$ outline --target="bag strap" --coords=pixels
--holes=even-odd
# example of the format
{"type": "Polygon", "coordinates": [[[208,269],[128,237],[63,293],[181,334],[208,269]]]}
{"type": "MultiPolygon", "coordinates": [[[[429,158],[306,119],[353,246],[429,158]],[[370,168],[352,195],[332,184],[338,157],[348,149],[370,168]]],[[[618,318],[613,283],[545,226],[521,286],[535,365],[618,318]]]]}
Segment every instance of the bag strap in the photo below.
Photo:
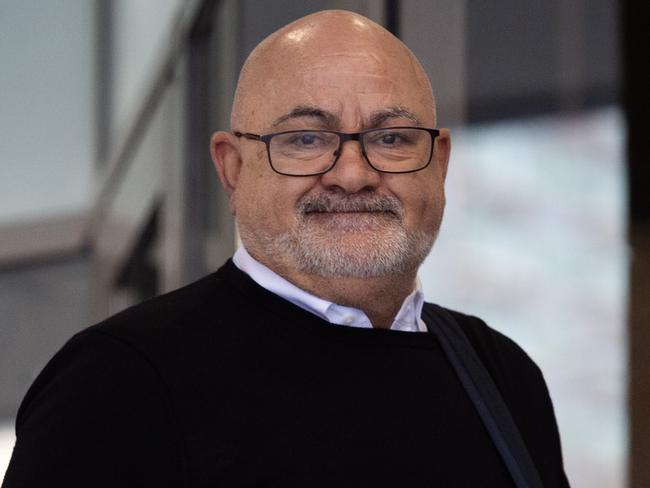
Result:
{"type": "Polygon", "coordinates": [[[436,305],[426,304],[423,310],[423,317],[428,330],[436,337],[475,407],[512,478],[518,488],[544,488],[540,477],[508,408],[489,373],[481,361],[469,340],[453,316],[446,310],[436,305]]]}

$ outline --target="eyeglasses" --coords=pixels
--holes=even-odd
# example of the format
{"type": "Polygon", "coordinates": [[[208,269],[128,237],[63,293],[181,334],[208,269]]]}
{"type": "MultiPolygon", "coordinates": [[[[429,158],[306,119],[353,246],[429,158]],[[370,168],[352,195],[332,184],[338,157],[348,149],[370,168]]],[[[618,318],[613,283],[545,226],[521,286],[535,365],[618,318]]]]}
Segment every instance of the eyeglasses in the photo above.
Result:
{"type": "Polygon", "coordinates": [[[371,167],[380,172],[389,173],[408,173],[421,170],[428,166],[432,158],[435,138],[439,135],[439,130],[435,129],[412,127],[388,127],[352,133],[324,130],[295,130],[261,135],[234,131],[234,136],[264,142],[267,148],[268,158],[272,169],[279,174],[290,176],[311,176],[323,174],[331,170],[341,155],[343,144],[351,140],[359,141],[362,155],[371,167]]]}

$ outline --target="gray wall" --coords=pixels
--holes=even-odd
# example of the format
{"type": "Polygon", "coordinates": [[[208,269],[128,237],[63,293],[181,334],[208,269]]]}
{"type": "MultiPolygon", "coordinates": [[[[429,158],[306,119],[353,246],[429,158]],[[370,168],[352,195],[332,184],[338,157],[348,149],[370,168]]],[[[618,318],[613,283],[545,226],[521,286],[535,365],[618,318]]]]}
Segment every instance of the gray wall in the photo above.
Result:
{"type": "Polygon", "coordinates": [[[93,75],[92,69],[94,41],[93,18],[93,3],[85,0],[52,1],[26,0],[3,0],[0,6],[0,233],[4,225],[82,212],[86,210],[91,201],[93,177],[93,75]]]}

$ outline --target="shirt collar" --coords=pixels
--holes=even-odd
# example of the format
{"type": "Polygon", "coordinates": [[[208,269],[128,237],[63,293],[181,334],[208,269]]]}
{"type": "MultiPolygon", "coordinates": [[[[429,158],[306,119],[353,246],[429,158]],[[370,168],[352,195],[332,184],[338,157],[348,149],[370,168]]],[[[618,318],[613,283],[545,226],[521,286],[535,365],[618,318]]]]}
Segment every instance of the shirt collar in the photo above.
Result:
{"type": "MultiPolygon", "coordinates": [[[[233,257],[233,262],[239,269],[247,274],[258,284],[267,290],[310,312],[331,323],[364,328],[371,328],[372,324],[364,312],[356,308],[336,304],[311,294],[297,287],[252,257],[242,245],[238,248],[233,257]]],[[[412,293],[407,296],[393,322],[391,329],[403,331],[425,331],[426,327],[421,319],[421,315],[424,299],[420,280],[416,279],[415,287],[412,293]]]]}

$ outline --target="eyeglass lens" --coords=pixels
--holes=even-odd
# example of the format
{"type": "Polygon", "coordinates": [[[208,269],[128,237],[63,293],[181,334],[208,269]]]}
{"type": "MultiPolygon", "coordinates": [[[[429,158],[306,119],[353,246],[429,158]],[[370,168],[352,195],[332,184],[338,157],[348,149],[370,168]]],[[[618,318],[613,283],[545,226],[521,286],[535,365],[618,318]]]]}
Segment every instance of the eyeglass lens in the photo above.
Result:
{"type": "MultiPolygon", "coordinates": [[[[325,131],[296,131],[273,135],[269,142],[270,161],[276,171],[292,175],[305,175],[321,173],[329,169],[336,159],[341,140],[337,133],[325,131]]],[[[412,128],[388,128],[374,130],[362,133],[361,142],[371,165],[377,170],[387,172],[405,172],[419,170],[428,164],[433,140],[430,133],[424,129],[412,128]]]]}

